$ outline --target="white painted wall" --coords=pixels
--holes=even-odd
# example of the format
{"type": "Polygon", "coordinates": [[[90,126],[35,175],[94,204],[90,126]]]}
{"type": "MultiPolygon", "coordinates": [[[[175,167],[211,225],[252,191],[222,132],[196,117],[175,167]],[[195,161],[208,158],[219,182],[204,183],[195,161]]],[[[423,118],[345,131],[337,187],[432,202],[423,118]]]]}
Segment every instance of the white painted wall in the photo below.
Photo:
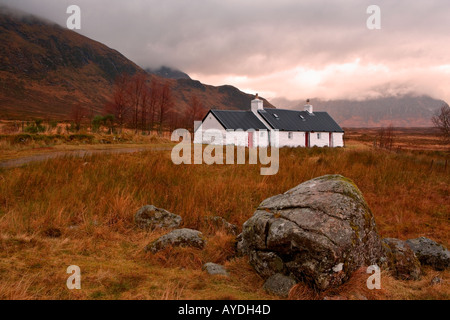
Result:
{"type": "Polygon", "coordinates": [[[280,131],[279,134],[279,143],[280,147],[305,147],[305,132],[292,132],[292,136],[293,137],[289,138],[289,132],[284,131],[280,131]]]}
{"type": "Polygon", "coordinates": [[[332,133],[333,145],[333,147],[344,147],[344,133],[332,133]]]}
{"type": "Polygon", "coordinates": [[[315,147],[313,146],[322,147],[329,146],[329,132],[313,132],[315,133],[310,133],[310,147],[315,147]]]}
{"type": "Polygon", "coordinates": [[[225,129],[215,117],[210,113],[195,133],[194,138],[194,143],[207,144],[211,143],[212,138],[211,134],[207,134],[206,130],[209,130],[213,129],[218,131],[222,134],[222,138],[224,141],[225,137],[226,131],[225,129]]]}
{"type": "Polygon", "coordinates": [[[229,130],[227,133],[225,145],[232,145],[239,146],[248,147],[248,133],[244,131],[238,130],[240,131],[229,130]]]}

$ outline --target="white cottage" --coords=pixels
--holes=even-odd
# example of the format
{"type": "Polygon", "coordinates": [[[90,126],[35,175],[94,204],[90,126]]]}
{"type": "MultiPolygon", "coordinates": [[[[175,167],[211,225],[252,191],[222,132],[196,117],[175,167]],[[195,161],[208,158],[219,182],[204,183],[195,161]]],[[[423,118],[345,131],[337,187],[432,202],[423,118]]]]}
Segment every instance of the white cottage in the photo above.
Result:
{"type": "Polygon", "coordinates": [[[278,147],[344,147],[344,131],[327,112],[314,112],[313,107],[308,100],[303,111],[280,109],[264,109],[262,100],[257,96],[251,103],[251,110],[247,111],[223,110],[210,110],[198,127],[195,131],[194,143],[211,144],[209,143],[228,144],[250,147],[267,147],[269,143],[273,146],[275,137],[278,137],[278,147]],[[217,139],[218,135],[223,139],[217,139]]]}

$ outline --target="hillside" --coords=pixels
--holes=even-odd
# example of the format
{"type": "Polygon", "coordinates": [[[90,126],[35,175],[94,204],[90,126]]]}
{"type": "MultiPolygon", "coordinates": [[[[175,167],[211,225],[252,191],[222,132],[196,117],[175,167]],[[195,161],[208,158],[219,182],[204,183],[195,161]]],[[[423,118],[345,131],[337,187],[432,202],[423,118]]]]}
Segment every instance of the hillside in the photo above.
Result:
{"type": "MultiPolygon", "coordinates": [[[[74,104],[80,103],[97,113],[101,113],[107,99],[110,95],[115,78],[123,72],[132,74],[145,71],[117,51],[93,40],[48,21],[29,15],[17,15],[4,7],[0,7],[0,119],[17,119],[44,118],[67,119],[74,104]]],[[[197,95],[207,108],[232,109],[248,109],[253,96],[242,92],[232,87],[215,87],[202,84],[189,78],[177,79],[165,79],[153,73],[150,78],[154,77],[160,81],[167,81],[172,85],[176,109],[182,113],[192,95],[197,95]]],[[[266,102],[266,106],[272,106],[266,102]]]]}
{"type": "MultiPolygon", "coordinates": [[[[391,97],[361,101],[343,100],[332,100],[326,101],[318,99],[312,99],[315,110],[327,111],[342,127],[374,127],[387,126],[391,124],[397,127],[428,127],[432,126],[431,119],[436,110],[440,108],[445,102],[441,100],[434,99],[428,96],[404,96],[400,97],[391,97]]],[[[284,99],[275,99],[270,101],[280,107],[292,109],[302,109],[305,101],[291,101],[284,99]]]]}
{"type": "Polygon", "coordinates": [[[151,68],[147,68],[144,70],[148,73],[167,79],[191,79],[189,75],[179,70],[164,66],[155,69],[151,68]]]}

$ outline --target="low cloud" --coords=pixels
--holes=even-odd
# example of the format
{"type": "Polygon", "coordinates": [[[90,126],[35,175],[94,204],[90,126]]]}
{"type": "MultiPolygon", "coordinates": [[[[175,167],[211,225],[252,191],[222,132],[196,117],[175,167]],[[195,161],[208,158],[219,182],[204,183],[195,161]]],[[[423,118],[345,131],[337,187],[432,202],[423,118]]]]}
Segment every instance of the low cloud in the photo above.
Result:
{"type": "Polygon", "coordinates": [[[180,0],[164,1],[134,0],[126,2],[115,0],[80,0],[75,2],[62,0],[0,0],[0,2],[45,17],[65,26],[66,8],[73,3],[82,8],[82,34],[113,47],[143,67],[156,67],[165,65],[178,68],[203,82],[217,85],[231,84],[250,92],[258,92],[269,98],[284,97],[291,99],[303,99],[307,97],[319,97],[323,99],[351,98],[362,99],[407,93],[426,94],[450,101],[449,82],[450,64],[446,53],[450,51],[449,26],[450,3],[446,0],[422,1],[380,1],[382,30],[370,30],[366,29],[367,9],[371,1],[354,0],[342,2],[328,0],[312,1],[283,0],[279,1],[259,0],[236,1],[198,0],[184,1],[180,0]]]}

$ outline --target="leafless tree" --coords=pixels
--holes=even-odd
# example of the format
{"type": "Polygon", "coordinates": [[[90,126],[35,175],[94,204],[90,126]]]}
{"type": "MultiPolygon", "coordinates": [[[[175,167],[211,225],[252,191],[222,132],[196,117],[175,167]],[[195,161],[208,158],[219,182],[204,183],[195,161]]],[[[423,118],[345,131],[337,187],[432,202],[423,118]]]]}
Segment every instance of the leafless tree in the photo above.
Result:
{"type": "Polygon", "coordinates": [[[159,134],[162,135],[163,129],[163,127],[167,119],[167,115],[168,115],[173,106],[173,99],[171,90],[169,82],[167,82],[162,86],[159,102],[159,134]]]}
{"type": "Polygon", "coordinates": [[[442,138],[444,143],[446,144],[450,144],[450,106],[448,105],[442,105],[441,107],[432,118],[432,121],[434,125],[438,130],[439,128],[439,133],[442,138]]]}
{"type": "Polygon", "coordinates": [[[193,130],[194,121],[201,120],[202,118],[205,114],[205,109],[203,104],[197,95],[193,95],[190,99],[188,106],[188,111],[187,109],[185,120],[185,124],[187,127],[193,129],[190,131],[194,131],[193,130]]]}
{"type": "Polygon", "coordinates": [[[80,104],[76,104],[72,107],[71,112],[71,122],[72,120],[75,126],[75,130],[78,132],[81,128],[82,123],[87,119],[89,113],[87,109],[88,108],[86,108],[80,104]]]}
{"type": "Polygon", "coordinates": [[[127,85],[127,92],[130,110],[132,110],[132,119],[131,124],[137,133],[140,121],[139,117],[142,117],[145,113],[146,108],[147,92],[147,78],[145,74],[139,73],[132,77],[127,85]]]}
{"type": "Polygon", "coordinates": [[[158,113],[158,107],[160,103],[162,87],[160,83],[154,77],[151,81],[149,95],[148,99],[149,99],[148,103],[149,123],[149,127],[150,131],[153,131],[156,120],[156,117],[158,113]]]}
{"type": "Polygon", "coordinates": [[[108,102],[105,108],[106,113],[113,115],[116,122],[118,126],[122,129],[127,121],[129,116],[129,110],[130,112],[128,97],[128,90],[130,79],[129,75],[125,74],[122,74],[116,78],[111,101],[108,102]]]}
{"type": "Polygon", "coordinates": [[[395,136],[394,131],[392,124],[387,128],[381,127],[378,131],[376,141],[377,139],[377,143],[376,145],[380,148],[389,149],[387,150],[392,150],[394,143],[395,136]]]}
{"type": "Polygon", "coordinates": [[[386,130],[385,144],[385,148],[389,150],[392,150],[394,143],[395,136],[394,132],[394,128],[392,124],[388,126],[388,127],[386,130]]]}

